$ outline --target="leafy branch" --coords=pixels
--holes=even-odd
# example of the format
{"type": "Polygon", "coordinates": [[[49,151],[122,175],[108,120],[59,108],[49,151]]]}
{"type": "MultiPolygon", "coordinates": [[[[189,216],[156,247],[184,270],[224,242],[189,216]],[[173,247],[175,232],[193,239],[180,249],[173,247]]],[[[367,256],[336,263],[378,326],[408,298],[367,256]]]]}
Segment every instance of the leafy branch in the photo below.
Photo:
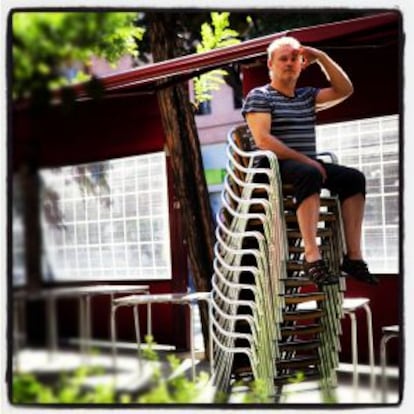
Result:
{"type": "MultiPolygon", "coordinates": [[[[226,12],[221,13],[215,12],[211,12],[211,24],[206,22],[201,27],[201,42],[196,46],[197,53],[201,53],[215,49],[224,47],[240,43],[239,34],[238,32],[230,28],[229,17],[230,13],[226,12]]],[[[220,89],[221,85],[225,82],[223,78],[227,73],[227,71],[222,69],[215,69],[194,79],[194,92],[196,107],[201,103],[212,99],[212,91],[220,89]]]]}
{"type": "Polygon", "coordinates": [[[89,66],[93,56],[104,57],[110,64],[115,64],[122,55],[138,56],[138,43],[143,37],[145,29],[136,26],[137,13],[110,12],[106,13],[92,12],[24,12],[16,11],[12,17],[12,28],[13,42],[12,47],[13,69],[13,99],[33,96],[36,91],[45,91],[55,88],[59,88],[74,82],[84,81],[90,79],[89,66]]]}

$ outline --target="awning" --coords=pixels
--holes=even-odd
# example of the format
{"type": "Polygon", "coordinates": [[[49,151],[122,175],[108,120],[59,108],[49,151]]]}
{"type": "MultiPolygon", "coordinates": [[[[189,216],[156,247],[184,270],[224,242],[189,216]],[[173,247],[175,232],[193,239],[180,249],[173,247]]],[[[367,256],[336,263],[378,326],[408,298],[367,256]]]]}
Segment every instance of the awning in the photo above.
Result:
{"type": "MultiPolygon", "coordinates": [[[[292,35],[305,44],[328,48],[349,48],[380,47],[397,41],[400,30],[401,17],[399,12],[391,11],[370,16],[290,30],[246,41],[239,44],[198,54],[193,54],[178,58],[160,62],[105,76],[99,78],[107,94],[156,88],[159,81],[164,81],[176,82],[196,76],[202,72],[234,63],[245,63],[266,56],[266,49],[271,41],[284,35],[292,35]]],[[[88,96],[84,84],[80,84],[74,87],[79,98],[88,96]]]]}

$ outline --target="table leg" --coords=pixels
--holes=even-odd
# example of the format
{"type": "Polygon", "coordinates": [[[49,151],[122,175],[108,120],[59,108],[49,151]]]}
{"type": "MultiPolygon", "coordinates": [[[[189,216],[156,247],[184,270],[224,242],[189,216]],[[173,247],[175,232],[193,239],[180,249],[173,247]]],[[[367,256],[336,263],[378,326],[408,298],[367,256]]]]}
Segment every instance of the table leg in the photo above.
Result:
{"type": "Polygon", "coordinates": [[[14,299],[13,304],[13,348],[14,358],[16,369],[16,371],[19,371],[20,367],[19,359],[20,347],[20,333],[19,314],[21,310],[20,304],[20,300],[14,299]]]}
{"type": "Polygon", "coordinates": [[[84,298],[85,297],[81,296],[78,299],[78,314],[79,336],[79,351],[84,362],[85,358],[85,311],[84,298]]]}
{"type": "Polygon", "coordinates": [[[91,310],[91,302],[92,298],[90,295],[86,295],[85,300],[85,315],[86,319],[85,340],[85,350],[88,357],[90,357],[90,352],[92,335],[92,331],[91,310]]]}
{"type": "Polygon", "coordinates": [[[116,313],[117,308],[113,301],[115,295],[111,294],[111,302],[110,321],[111,340],[112,350],[112,363],[114,371],[114,375],[116,374],[117,366],[117,358],[116,339],[117,334],[116,331],[116,323],[115,319],[116,313]]]}
{"type": "Polygon", "coordinates": [[[47,310],[48,330],[48,335],[49,357],[53,357],[57,349],[57,331],[56,308],[56,302],[55,297],[49,296],[46,301],[47,310]]]}
{"type": "Polygon", "coordinates": [[[20,339],[21,337],[20,347],[22,347],[26,345],[27,341],[27,332],[26,311],[26,305],[27,303],[25,299],[23,299],[19,302],[19,306],[20,310],[19,313],[21,318],[19,323],[20,325],[20,330],[21,334],[20,339]]]}
{"type": "Polygon", "coordinates": [[[152,336],[152,310],[151,303],[148,303],[147,306],[147,335],[152,336]]]}
{"type": "Polygon", "coordinates": [[[138,306],[140,305],[138,305],[133,306],[134,323],[136,336],[137,344],[138,364],[138,369],[141,370],[141,362],[142,364],[141,357],[141,339],[139,321],[139,315],[138,306]]]}
{"type": "Polygon", "coordinates": [[[190,314],[190,347],[192,366],[192,376],[194,382],[196,377],[195,364],[195,360],[194,339],[194,335],[193,306],[191,302],[187,305],[189,306],[190,314]]]}

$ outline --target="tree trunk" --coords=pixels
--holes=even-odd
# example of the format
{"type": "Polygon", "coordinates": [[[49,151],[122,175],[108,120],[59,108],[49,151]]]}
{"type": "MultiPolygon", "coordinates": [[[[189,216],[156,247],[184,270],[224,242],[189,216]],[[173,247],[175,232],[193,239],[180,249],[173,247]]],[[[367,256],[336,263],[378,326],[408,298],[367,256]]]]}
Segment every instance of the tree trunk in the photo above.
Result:
{"type": "Polygon", "coordinates": [[[35,137],[25,150],[25,163],[21,165],[18,171],[18,178],[20,182],[22,198],[21,202],[24,234],[25,268],[27,289],[34,291],[41,288],[42,284],[41,259],[41,250],[42,240],[40,224],[40,186],[36,159],[37,155],[37,140],[35,137]]]}
{"type": "MultiPolygon", "coordinates": [[[[159,106],[166,139],[167,148],[171,158],[174,184],[181,211],[193,278],[197,291],[209,291],[211,287],[211,278],[213,270],[213,252],[214,236],[212,216],[203,166],[197,130],[195,122],[193,108],[189,99],[187,85],[181,83],[165,88],[161,87],[158,93],[159,106]]],[[[181,55],[177,42],[177,20],[175,14],[149,13],[151,46],[154,62],[173,58],[181,55]]],[[[205,303],[200,303],[200,311],[203,336],[207,357],[208,355],[208,309],[205,303]]]]}

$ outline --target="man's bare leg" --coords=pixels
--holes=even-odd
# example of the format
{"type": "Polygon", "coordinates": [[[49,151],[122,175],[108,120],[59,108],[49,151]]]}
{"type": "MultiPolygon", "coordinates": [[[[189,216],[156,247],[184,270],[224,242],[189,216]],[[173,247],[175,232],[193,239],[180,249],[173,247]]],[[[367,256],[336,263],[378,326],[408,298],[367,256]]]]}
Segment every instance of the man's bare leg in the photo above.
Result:
{"type": "Polygon", "coordinates": [[[316,193],[306,198],[302,203],[301,203],[296,212],[300,229],[304,244],[305,252],[305,258],[307,262],[313,262],[322,258],[318,247],[316,238],[317,234],[317,226],[319,218],[320,204],[320,195],[316,193]]]}
{"type": "Polygon", "coordinates": [[[344,225],[344,230],[347,250],[347,254],[344,258],[341,268],[345,273],[359,280],[375,286],[379,281],[375,276],[371,274],[366,263],[362,259],[361,245],[362,225],[365,202],[364,196],[360,193],[343,200],[341,208],[344,225]]]}
{"type": "Polygon", "coordinates": [[[320,204],[320,198],[319,194],[313,194],[305,199],[300,205],[297,210],[297,214],[299,226],[304,243],[305,251],[305,261],[304,266],[305,274],[318,285],[329,285],[338,283],[338,276],[332,274],[321,257],[321,255],[317,241],[317,227],[319,218],[320,204]]]}
{"type": "Polygon", "coordinates": [[[344,226],[344,230],[348,257],[353,260],[362,259],[361,245],[362,225],[364,212],[365,200],[362,194],[359,193],[344,200],[341,206],[342,215],[344,226]]]}

